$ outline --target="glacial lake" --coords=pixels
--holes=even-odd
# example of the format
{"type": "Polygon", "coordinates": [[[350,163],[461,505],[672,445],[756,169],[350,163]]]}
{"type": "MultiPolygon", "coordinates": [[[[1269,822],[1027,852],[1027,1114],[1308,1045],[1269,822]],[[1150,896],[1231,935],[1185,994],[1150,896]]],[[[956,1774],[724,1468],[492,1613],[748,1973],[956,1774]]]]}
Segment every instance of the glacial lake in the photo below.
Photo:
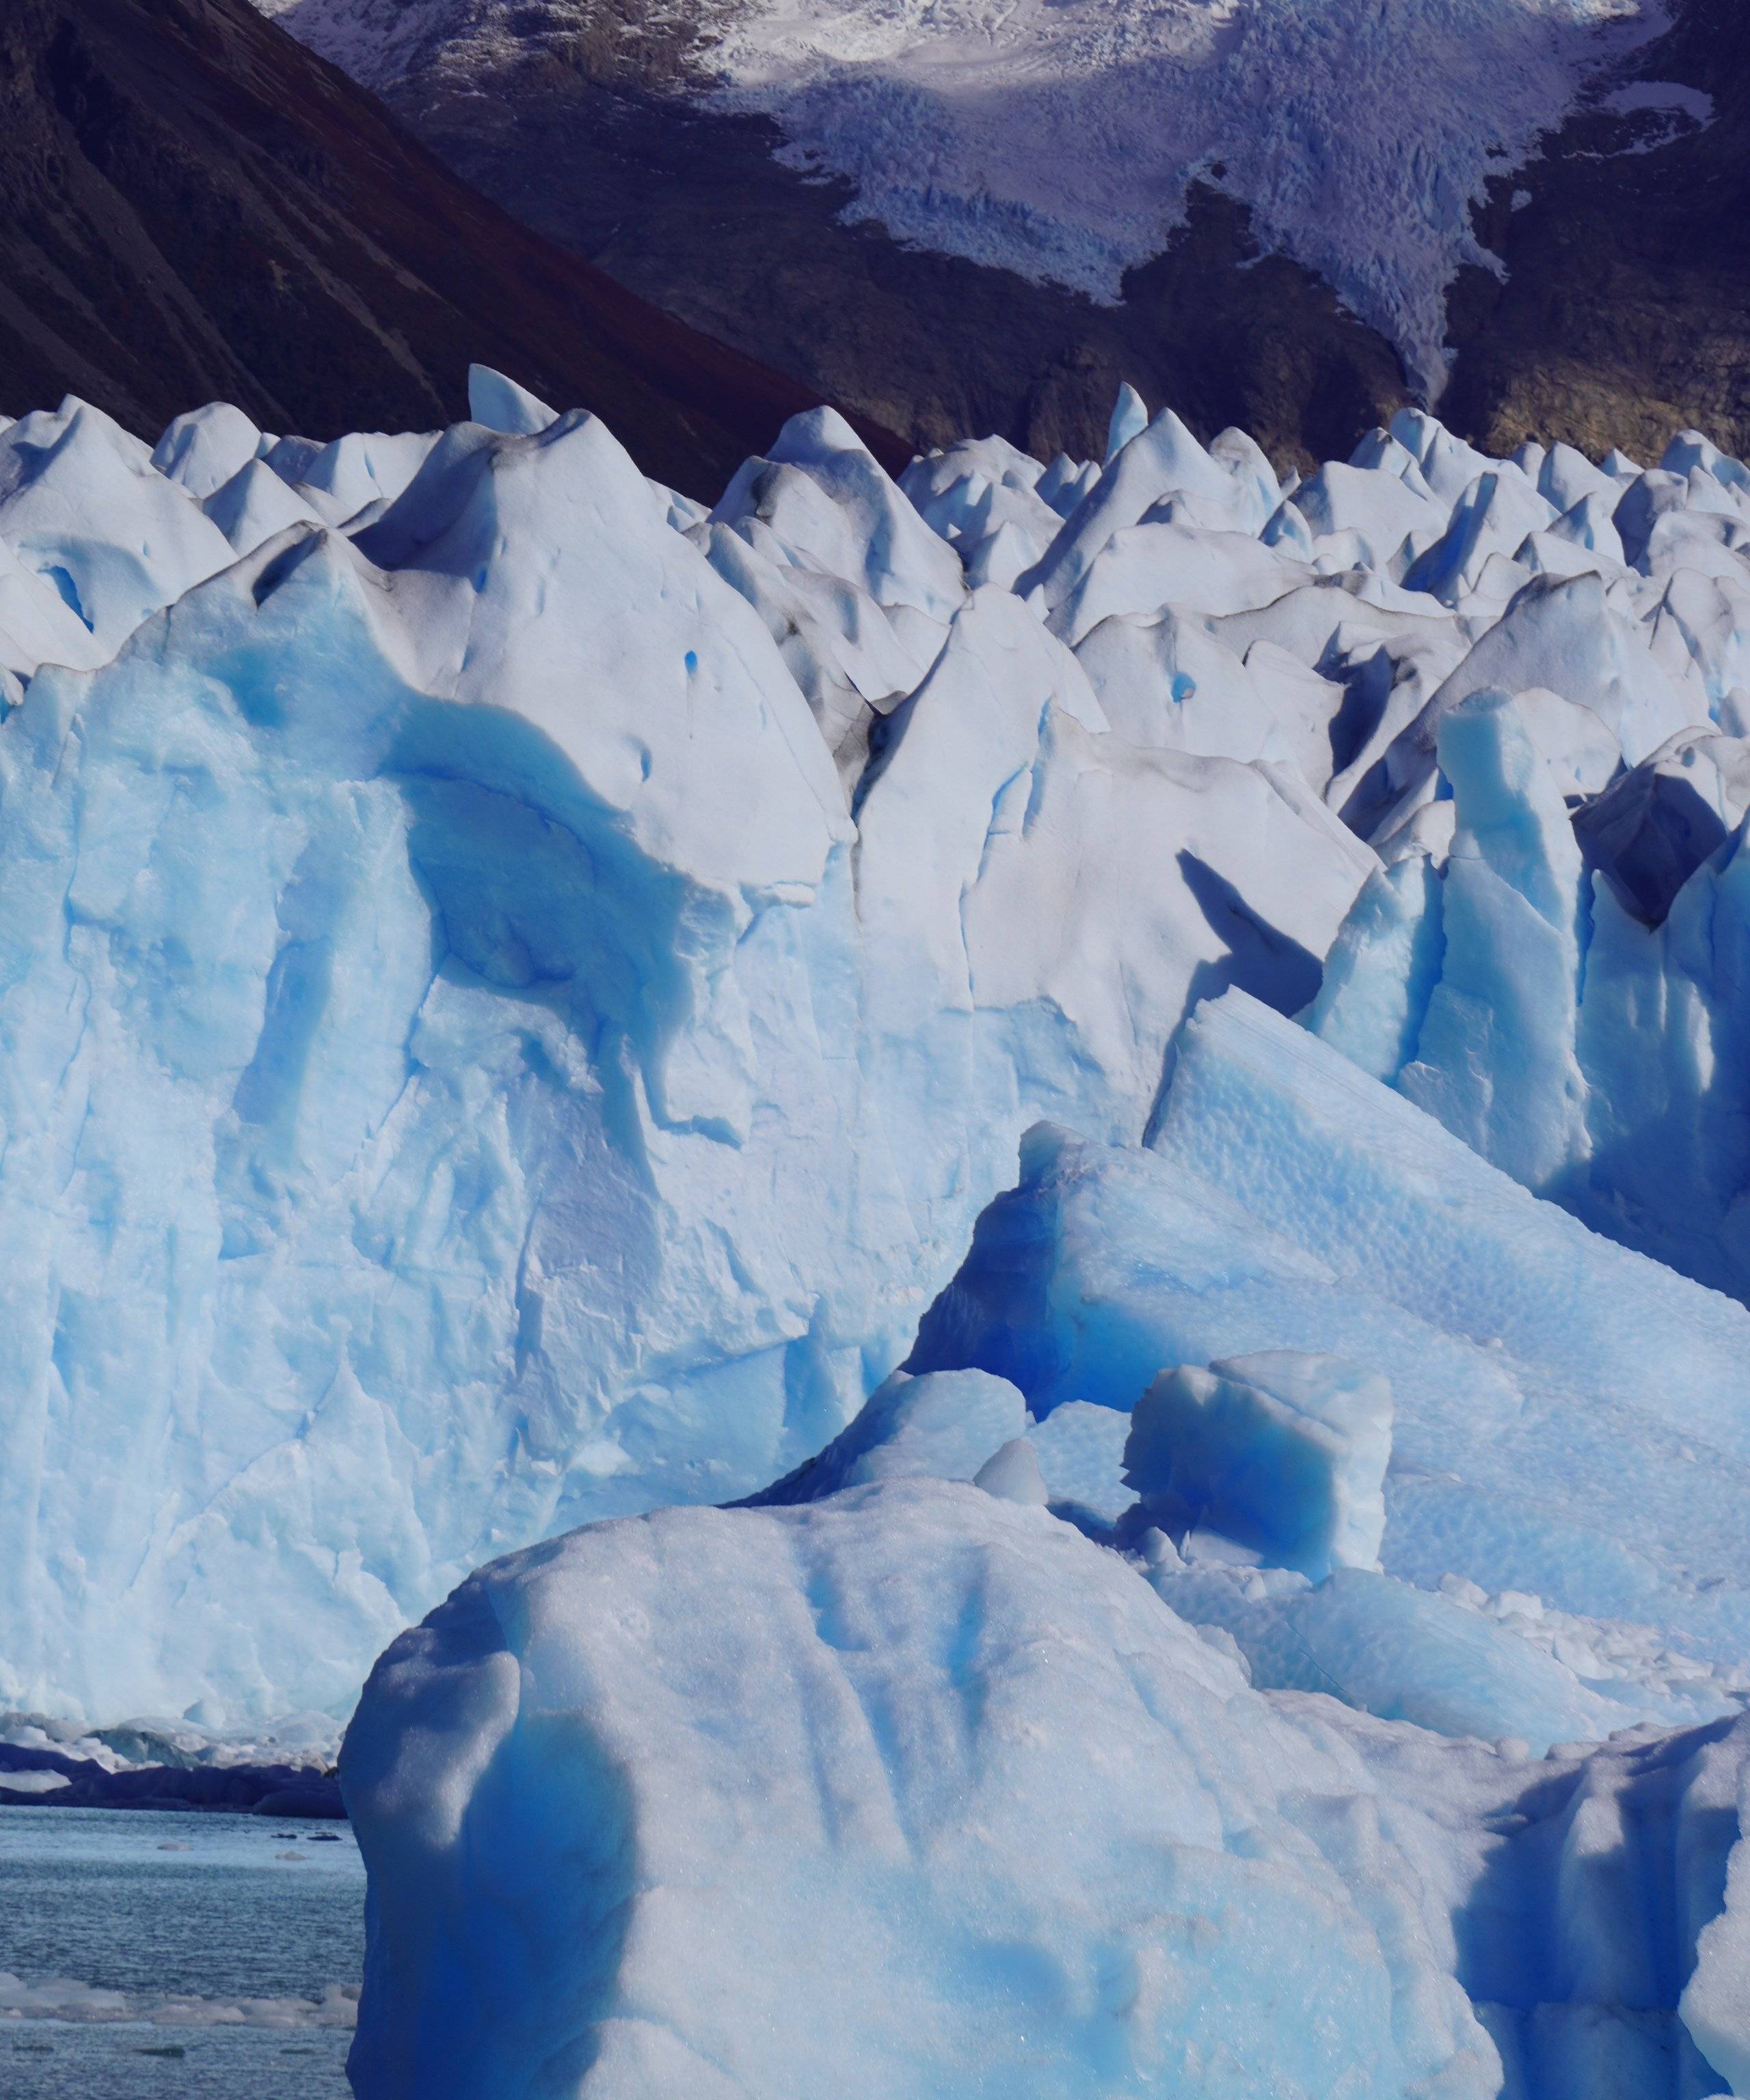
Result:
{"type": "Polygon", "coordinates": [[[349,1827],[340,1824],[289,1824],[247,1815],[0,1807],[0,1971],[37,1990],[19,2013],[20,1993],[0,1980],[0,2095],[6,2100],[346,2100],[346,2029],[316,2024],[310,2010],[245,2005],[242,2001],[320,2001],[337,1986],[356,1987],[363,1968],[364,1869],[349,1827]],[[170,1997],[201,2001],[182,2019],[162,2004],[170,1997]],[[90,1999],[91,1991],[121,1993],[122,2005],[90,1999]],[[42,1991],[55,1979],[72,1988],[42,1991]]]}

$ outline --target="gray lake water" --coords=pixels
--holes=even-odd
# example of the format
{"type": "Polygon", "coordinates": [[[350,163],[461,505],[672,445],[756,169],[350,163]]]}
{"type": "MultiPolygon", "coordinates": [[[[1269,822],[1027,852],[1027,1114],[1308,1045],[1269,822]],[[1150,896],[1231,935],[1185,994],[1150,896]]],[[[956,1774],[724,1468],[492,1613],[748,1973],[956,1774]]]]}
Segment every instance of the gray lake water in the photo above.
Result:
{"type": "Polygon", "coordinates": [[[349,1828],[342,1824],[289,1824],[249,1815],[0,1807],[0,1970],[33,1987],[64,1979],[73,1987],[56,1999],[71,2010],[93,2012],[77,1986],[125,1994],[125,2018],[60,2018],[7,2012],[8,1987],[0,1984],[0,2100],[346,2100],[347,2031],[315,2024],[307,2011],[244,2005],[241,2001],[319,2001],[335,1986],[356,1986],[362,1970],[364,1868],[349,1828]],[[183,2018],[161,2003],[170,1996],[204,2001],[183,2018]]]}

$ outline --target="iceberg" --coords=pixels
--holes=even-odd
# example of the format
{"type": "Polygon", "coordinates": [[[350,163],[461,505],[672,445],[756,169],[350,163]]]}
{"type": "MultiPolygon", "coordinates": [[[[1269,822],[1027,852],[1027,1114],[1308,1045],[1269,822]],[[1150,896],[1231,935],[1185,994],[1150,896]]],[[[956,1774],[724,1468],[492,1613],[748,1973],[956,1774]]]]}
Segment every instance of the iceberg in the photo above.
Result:
{"type": "Polygon", "coordinates": [[[869,1484],[787,1509],[672,1511],[593,1526],[483,1569],[380,1661],[346,1739],[342,1774],[370,1876],[366,1980],[349,2071],[361,2100],[521,2093],[544,2081],[588,2096],[1009,2095],[1350,2093],[1381,2099],[1713,2093],[1743,2029],[1731,1962],[1745,1848],[1737,1806],[1750,1758],[1750,1723],[1635,1735],[1529,1762],[1523,1746],[1450,1740],[1355,1713],[1322,1693],[1254,1689],[1238,1662],[1168,1608],[1139,1570],[1040,1508],[961,1484],[910,1477],[869,1484]]]}

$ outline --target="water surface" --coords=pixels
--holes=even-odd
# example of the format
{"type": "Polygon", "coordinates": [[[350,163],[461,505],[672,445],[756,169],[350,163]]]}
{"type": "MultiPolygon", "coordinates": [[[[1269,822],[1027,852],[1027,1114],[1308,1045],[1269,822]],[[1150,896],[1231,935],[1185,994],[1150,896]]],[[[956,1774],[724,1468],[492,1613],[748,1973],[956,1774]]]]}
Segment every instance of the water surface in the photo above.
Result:
{"type": "Polygon", "coordinates": [[[113,2021],[0,2016],[0,2100],[345,2100],[347,2032],[239,2007],[241,2000],[319,2000],[330,1986],[357,1983],[362,1968],[364,1867],[346,1825],[283,1824],[252,1815],[0,1807],[0,1969],[33,1985],[55,1979],[126,1994],[134,2010],[174,1993],[245,2011],[240,2024],[187,2024],[166,2015],[113,2021]]]}

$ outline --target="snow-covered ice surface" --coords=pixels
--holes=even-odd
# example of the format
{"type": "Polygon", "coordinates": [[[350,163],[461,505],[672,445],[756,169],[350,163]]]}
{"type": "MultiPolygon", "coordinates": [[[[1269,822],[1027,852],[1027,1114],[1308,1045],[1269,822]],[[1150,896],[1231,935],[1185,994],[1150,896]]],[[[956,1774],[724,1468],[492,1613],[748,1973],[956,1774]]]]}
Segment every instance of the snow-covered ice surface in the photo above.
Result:
{"type": "Polygon", "coordinates": [[[139,2100],[160,2093],[181,2100],[341,2100],[363,1952],[364,1868],[346,1826],[324,1826],[336,1842],[256,1818],[205,1815],[0,1808],[0,2089],[11,2100],[139,2100]]]}
{"type": "MultiPolygon", "coordinates": [[[[1355,312],[1399,346],[1414,382],[1432,397],[1444,380],[1444,289],[1463,263],[1497,267],[1473,236],[1469,208],[1563,118],[1599,68],[1664,25],[1659,0],[1136,0],[1120,8],[1108,0],[730,0],[699,11],[693,63],[716,78],[715,106],[770,116],[785,134],[784,161],[853,181],[852,211],[918,245],[1116,298],[1124,270],[1159,253],[1183,215],[1188,183],[1210,180],[1250,207],[1259,239],[1321,273],[1355,312]]],[[[518,7],[505,0],[257,0],[319,51],[379,89],[432,62],[491,64],[526,38],[601,32],[598,11],[582,0],[518,7]]],[[[1681,90],[1617,106],[1706,120],[1681,90]]],[[[653,8],[648,26],[660,36],[668,18],[653,8]]]]}

